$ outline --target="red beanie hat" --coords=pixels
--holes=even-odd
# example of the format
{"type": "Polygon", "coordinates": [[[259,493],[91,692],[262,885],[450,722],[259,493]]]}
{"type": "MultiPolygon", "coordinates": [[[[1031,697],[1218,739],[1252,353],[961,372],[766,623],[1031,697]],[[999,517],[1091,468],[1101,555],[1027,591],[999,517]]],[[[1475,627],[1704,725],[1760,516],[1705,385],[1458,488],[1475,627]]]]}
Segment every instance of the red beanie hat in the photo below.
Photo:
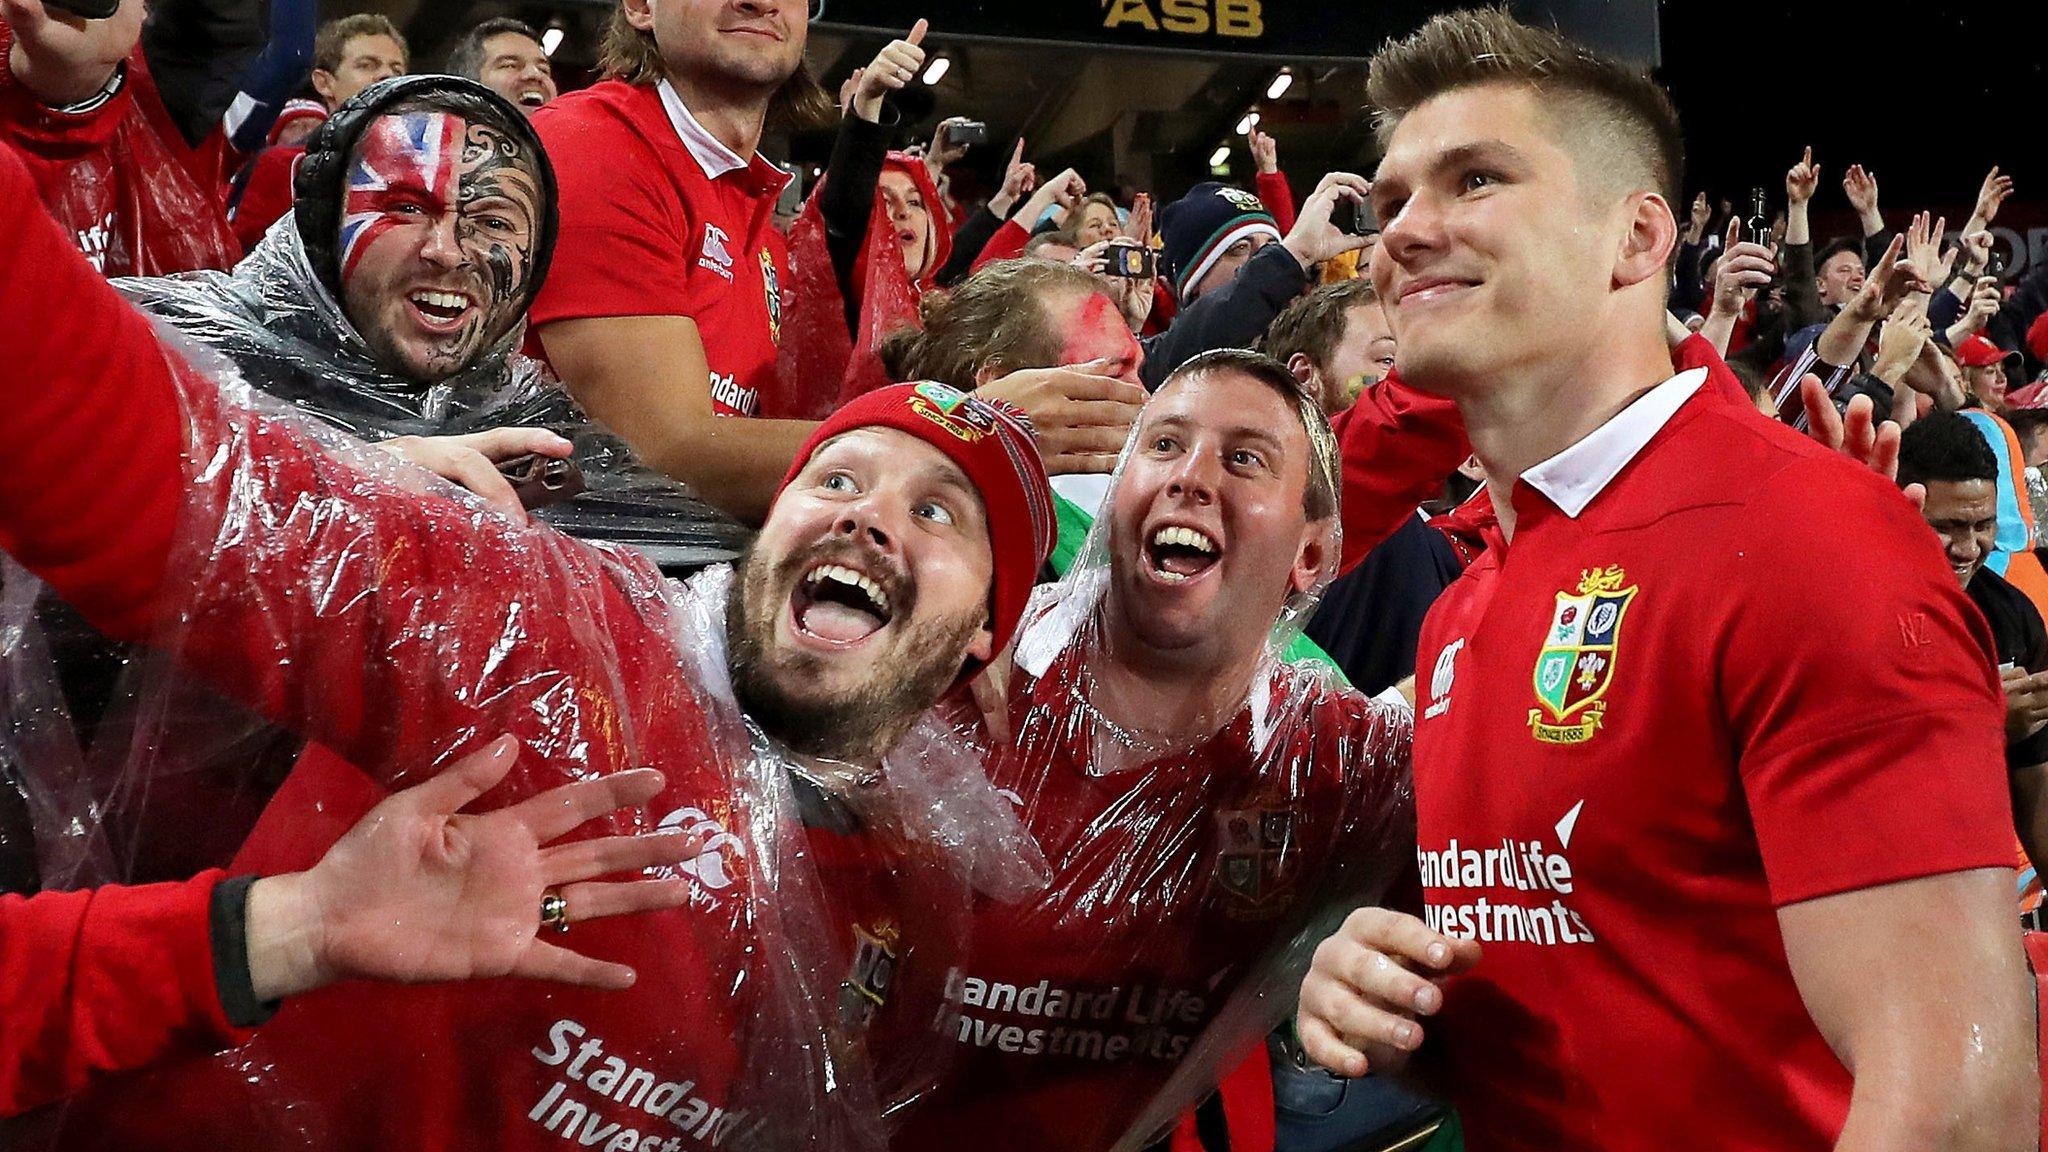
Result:
{"type": "Polygon", "coordinates": [[[910,434],[938,449],[964,472],[983,500],[992,554],[991,625],[995,650],[1002,651],[1016,630],[1038,572],[1051,550],[1057,533],[1052,494],[1028,419],[1010,404],[985,400],[941,383],[927,382],[894,385],[870,391],[846,403],[824,421],[799,451],[781,487],[791,484],[821,444],[846,432],[865,427],[890,428],[910,434]]]}

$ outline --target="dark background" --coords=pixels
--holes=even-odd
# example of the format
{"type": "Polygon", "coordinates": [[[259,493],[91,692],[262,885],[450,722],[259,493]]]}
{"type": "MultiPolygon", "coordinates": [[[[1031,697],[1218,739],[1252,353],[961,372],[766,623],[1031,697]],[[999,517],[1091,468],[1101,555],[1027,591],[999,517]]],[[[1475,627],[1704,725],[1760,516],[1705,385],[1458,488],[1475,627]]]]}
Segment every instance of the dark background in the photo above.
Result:
{"type": "MultiPolygon", "coordinates": [[[[2048,248],[2048,1],[2010,0],[1908,7],[1824,0],[1512,0],[1518,13],[1553,12],[1570,30],[1653,60],[1681,110],[1689,157],[1687,186],[1742,205],[1751,186],[1763,185],[1780,204],[1784,171],[1810,143],[1824,172],[1814,220],[1822,237],[1855,227],[1839,182],[1845,167],[1858,161],[1877,173],[1885,215],[1896,224],[1917,207],[1946,212],[1953,225],[1967,215],[1985,170],[1996,162],[2017,179],[2018,191],[1999,222],[2015,229],[2003,244],[2048,248]]],[[[1167,198],[1212,175],[1208,160],[1218,146],[1230,146],[1223,179],[1249,180],[1249,156],[1234,126],[1251,109],[1280,143],[1284,165],[1302,196],[1322,172],[1341,166],[1369,171],[1375,156],[1363,103],[1364,50],[1450,5],[1414,0],[1262,0],[1270,35],[1264,47],[1226,38],[1106,33],[1098,26],[1109,0],[824,0],[823,21],[813,29],[811,59],[831,89],[888,39],[875,30],[916,11],[933,21],[927,47],[954,57],[954,69],[935,89],[918,86],[902,101],[901,143],[924,139],[940,117],[957,113],[988,121],[993,145],[964,165],[963,192],[997,176],[1009,142],[1024,134],[1042,171],[1073,164],[1098,187],[1145,187],[1167,198]],[[1264,88],[1280,66],[1291,66],[1297,82],[1281,101],[1266,101],[1264,88]],[[1028,42],[960,35],[975,29],[1030,33],[1028,42]],[[1167,43],[1197,51],[1158,52],[1167,43]],[[1290,56],[1311,48],[1320,59],[1290,56]]],[[[565,81],[587,79],[607,0],[323,0],[323,15],[383,10],[410,33],[418,67],[435,66],[449,39],[478,18],[506,12],[569,32],[555,60],[565,81]]],[[[767,152],[805,168],[824,162],[829,133],[768,141],[767,152]]],[[[2037,253],[2014,253],[2015,273],[2037,253]]]]}

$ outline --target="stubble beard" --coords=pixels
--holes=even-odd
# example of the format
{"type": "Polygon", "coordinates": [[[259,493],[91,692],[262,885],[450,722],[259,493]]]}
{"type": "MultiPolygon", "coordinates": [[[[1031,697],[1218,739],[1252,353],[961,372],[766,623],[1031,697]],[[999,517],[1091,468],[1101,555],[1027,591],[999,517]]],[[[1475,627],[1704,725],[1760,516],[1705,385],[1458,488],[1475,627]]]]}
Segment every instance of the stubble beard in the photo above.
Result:
{"type": "MultiPolygon", "coordinates": [[[[797,754],[863,765],[876,764],[957,679],[968,642],[982,622],[973,616],[937,619],[906,627],[891,649],[869,660],[864,681],[852,690],[835,693],[802,690],[801,686],[821,683],[829,667],[825,659],[811,652],[776,650],[774,639],[777,615],[785,609],[790,580],[750,549],[739,561],[740,578],[728,594],[725,623],[731,681],[737,702],[766,734],[797,754]]],[[[783,562],[784,569],[810,566],[806,557],[783,562]]]]}

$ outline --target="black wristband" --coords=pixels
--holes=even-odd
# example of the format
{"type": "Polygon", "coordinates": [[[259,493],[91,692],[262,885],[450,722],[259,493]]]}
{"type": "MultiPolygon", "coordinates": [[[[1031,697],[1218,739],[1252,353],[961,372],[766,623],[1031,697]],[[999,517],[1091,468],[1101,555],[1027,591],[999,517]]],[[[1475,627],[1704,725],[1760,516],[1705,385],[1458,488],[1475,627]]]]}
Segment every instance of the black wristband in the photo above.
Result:
{"type": "Polygon", "coordinates": [[[239,1028],[253,1028],[265,1023],[274,1016],[279,1006],[278,1001],[260,1002],[255,992],[248,962],[247,913],[248,893],[258,877],[239,876],[222,880],[214,889],[210,910],[210,929],[216,984],[224,1014],[230,1023],[239,1028]]]}

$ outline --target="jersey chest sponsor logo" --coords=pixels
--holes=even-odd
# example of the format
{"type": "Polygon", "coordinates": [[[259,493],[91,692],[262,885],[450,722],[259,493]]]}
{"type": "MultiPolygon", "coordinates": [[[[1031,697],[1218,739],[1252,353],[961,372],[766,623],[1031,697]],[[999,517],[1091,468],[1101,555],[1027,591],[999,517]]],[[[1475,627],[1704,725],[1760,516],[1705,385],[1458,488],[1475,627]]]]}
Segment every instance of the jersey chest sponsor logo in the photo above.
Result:
{"type": "Polygon", "coordinates": [[[1558,591],[1552,617],[1534,668],[1533,681],[1538,707],[1530,709],[1528,721],[1537,741],[1552,744],[1579,744],[1590,740],[1603,725],[1607,704],[1606,698],[1619,652],[1619,637],[1625,614],[1638,592],[1619,565],[1583,570],[1576,591],[1558,591]]]}
{"type": "Polygon", "coordinates": [[[706,223],[704,231],[699,267],[707,269],[729,281],[733,280],[733,260],[728,247],[731,239],[730,235],[714,225],[706,223]]]}
{"type": "Polygon", "coordinates": [[[758,410],[758,390],[738,385],[734,374],[721,374],[714,371],[710,374],[712,399],[745,416],[753,416],[758,410]]]}

